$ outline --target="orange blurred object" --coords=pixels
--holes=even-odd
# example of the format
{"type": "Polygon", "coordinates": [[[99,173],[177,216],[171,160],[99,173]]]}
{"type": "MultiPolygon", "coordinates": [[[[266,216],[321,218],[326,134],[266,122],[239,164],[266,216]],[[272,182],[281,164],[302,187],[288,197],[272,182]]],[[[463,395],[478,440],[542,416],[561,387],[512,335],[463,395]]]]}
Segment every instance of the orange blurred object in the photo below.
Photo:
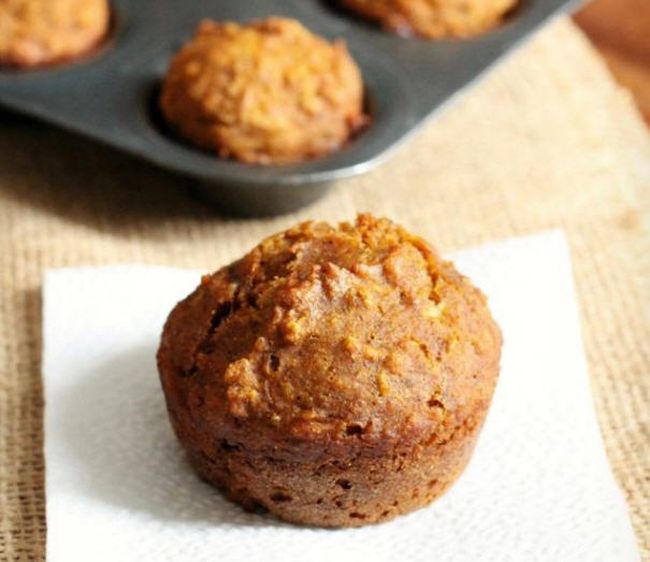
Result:
{"type": "Polygon", "coordinates": [[[574,18],[576,22],[594,43],[605,59],[612,73],[618,81],[632,92],[646,121],[650,126],[650,0],[594,0],[578,11],[574,18]]]}

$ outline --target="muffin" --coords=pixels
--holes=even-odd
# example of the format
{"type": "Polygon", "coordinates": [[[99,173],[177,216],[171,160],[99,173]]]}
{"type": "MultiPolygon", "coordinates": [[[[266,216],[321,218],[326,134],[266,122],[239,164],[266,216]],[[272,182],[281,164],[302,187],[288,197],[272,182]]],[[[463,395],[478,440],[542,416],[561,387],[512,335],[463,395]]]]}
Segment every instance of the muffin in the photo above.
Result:
{"type": "Polygon", "coordinates": [[[517,4],[517,0],[339,0],[343,5],[368,18],[379,22],[386,28],[403,35],[415,34],[431,39],[450,37],[467,37],[479,34],[498,26],[506,14],[517,4]]]}
{"type": "Polygon", "coordinates": [[[216,152],[219,156],[257,164],[284,164],[311,159],[338,150],[366,121],[363,111],[363,85],[360,72],[342,40],[331,43],[312,34],[294,19],[270,18],[244,25],[203,21],[195,35],[173,59],[163,84],[160,102],[163,118],[183,137],[197,146],[216,152]]]}
{"type": "Polygon", "coordinates": [[[109,30],[110,12],[108,0],[2,0],[0,4],[0,65],[28,68],[62,62],[73,59],[90,51],[103,39],[109,30]]]}
{"type": "Polygon", "coordinates": [[[264,509],[289,522],[326,527],[348,527],[383,521],[425,505],[441,495],[459,476],[469,459],[489,405],[498,375],[501,337],[481,292],[422,240],[389,221],[361,214],[353,224],[304,223],[264,240],[241,259],[203,278],[197,289],[173,309],[166,322],[156,359],[172,426],[199,474],[247,509],[264,509]]]}

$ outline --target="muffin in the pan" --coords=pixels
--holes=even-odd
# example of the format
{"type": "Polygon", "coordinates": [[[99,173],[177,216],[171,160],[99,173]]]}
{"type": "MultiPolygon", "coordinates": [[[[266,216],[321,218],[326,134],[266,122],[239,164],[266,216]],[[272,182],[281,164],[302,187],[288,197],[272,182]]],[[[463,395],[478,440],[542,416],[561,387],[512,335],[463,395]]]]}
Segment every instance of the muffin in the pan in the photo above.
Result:
{"type": "Polygon", "coordinates": [[[27,68],[53,64],[68,61],[86,53],[94,48],[107,34],[110,22],[110,9],[107,0],[1,0],[0,5],[0,65],[27,68]]]}
{"type": "Polygon", "coordinates": [[[363,85],[360,71],[341,40],[331,43],[311,33],[298,22],[290,19],[270,18],[245,25],[204,21],[194,36],[173,59],[163,84],[160,104],[164,118],[182,136],[196,145],[217,152],[219,156],[257,164],[283,164],[303,161],[329,153],[341,147],[366,121],[363,110],[363,85]]]}
{"type": "Polygon", "coordinates": [[[451,37],[468,37],[482,33],[497,26],[508,12],[514,8],[519,0],[338,0],[344,5],[373,20],[380,22],[384,27],[403,35],[415,34],[432,39],[451,37]]]}
{"type": "Polygon", "coordinates": [[[489,406],[499,370],[501,336],[481,292],[422,240],[389,221],[361,214],[353,224],[304,223],[265,240],[239,260],[202,279],[200,286],[172,310],[164,328],[158,354],[158,367],[172,424],[199,475],[226,491],[229,497],[249,509],[264,508],[281,518],[294,523],[333,527],[356,526],[385,520],[425,505],[442,494],[457,478],[468,461],[489,406]]]}

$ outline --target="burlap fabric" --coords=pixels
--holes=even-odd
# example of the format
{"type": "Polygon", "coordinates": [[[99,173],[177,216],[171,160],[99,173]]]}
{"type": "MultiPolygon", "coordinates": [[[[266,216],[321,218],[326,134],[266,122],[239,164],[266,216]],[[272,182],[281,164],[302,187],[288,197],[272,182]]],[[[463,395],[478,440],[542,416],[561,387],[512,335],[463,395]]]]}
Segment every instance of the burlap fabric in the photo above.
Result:
{"type": "Polygon", "coordinates": [[[256,221],[224,220],[188,195],[185,183],[139,162],[66,133],[2,113],[0,133],[0,561],[43,558],[46,533],[42,420],[43,400],[40,372],[41,340],[41,281],[44,268],[75,265],[138,262],[214,269],[254,244],[263,236],[304,218],[336,220],[352,217],[361,209],[396,219],[448,251],[486,241],[557,227],[565,228],[571,244],[596,407],[611,464],[626,497],[643,553],[650,556],[650,399],[649,258],[650,139],[628,95],[616,86],[586,40],[565,19],[554,23],[436,121],[405,145],[388,164],[367,176],[341,183],[322,201],[296,215],[256,221]]]}

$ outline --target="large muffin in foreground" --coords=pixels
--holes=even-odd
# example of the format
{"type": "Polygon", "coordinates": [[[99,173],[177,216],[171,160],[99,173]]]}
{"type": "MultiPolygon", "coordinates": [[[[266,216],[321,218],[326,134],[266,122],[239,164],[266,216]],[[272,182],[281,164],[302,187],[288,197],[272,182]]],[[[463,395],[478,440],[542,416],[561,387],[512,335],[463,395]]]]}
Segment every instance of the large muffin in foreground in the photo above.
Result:
{"type": "Polygon", "coordinates": [[[341,147],[366,121],[363,112],[363,84],[359,70],[341,41],[331,43],[311,33],[294,19],[270,18],[246,25],[205,21],[199,27],[194,38],[185,45],[172,61],[163,84],[160,104],[164,118],[182,136],[197,146],[217,152],[219,156],[257,164],[283,164],[302,161],[324,155],[341,147]]]}
{"type": "Polygon", "coordinates": [[[248,509],[262,508],[289,522],[321,526],[355,526],[382,521],[425,505],[442,494],[457,478],[468,461],[491,400],[499,369],[501,337],[481,292],[421,240],[387,220],[361,214],[354,224],[305,223],[266,239],[243,258],[203,278],[199,287],[173,309],[166,323],[158,353],[158,366],[172,424],[198,473],[248,509]]]}
{"type": "Polygon", "coordinates": [[[107,0],[1,0],[0,5],[0,65],[4,65],[27,68],[53,64],[73,59],[90,51],[104,38],[108,31],[110,20],[110,10],[107,0]]]}
{"type": "Polygon", "coordinates": [[[431,39],[450,37],[469,37],[485,32],[499,25],[507,13],[517,4],[519,0],[338,0],[344,5],[370,19],[378,21],[386,28],[403,35],[415,34],[431,39]]]}

